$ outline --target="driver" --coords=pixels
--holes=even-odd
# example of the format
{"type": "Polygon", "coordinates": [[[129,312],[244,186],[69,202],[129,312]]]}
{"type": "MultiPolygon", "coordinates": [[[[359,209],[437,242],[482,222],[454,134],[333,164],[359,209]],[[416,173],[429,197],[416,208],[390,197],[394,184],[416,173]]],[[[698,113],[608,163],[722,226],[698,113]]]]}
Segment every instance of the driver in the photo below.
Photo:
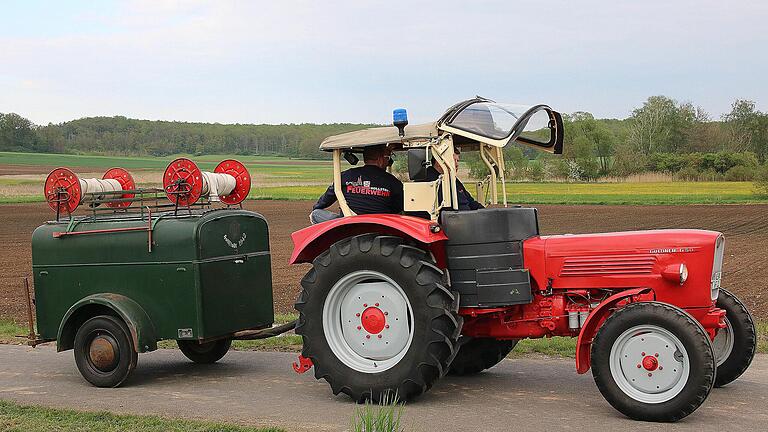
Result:
{"type": "MultiPolygon", "coordinates": [[[[363,152],[364,166],[351,168],[341,173],[342,192],[351,210],[358,214],[391,213],[399,213],[403,211],[403,183],[393,175],[387,172],[386,168],[391,164],[391,149],[386,145],[364,147],[363,152]]],[[[311,223],[315,224],[341,217],[341,214],[325,210],[337,200],[332,183],[314,206],[310,216],[311,223]]]]}
{"type": "MultiPolygon", "coordinates": [[[[456,177],[456,182],[458,205],[458,210],[475,210],[485,208],[482,204],[476,201],[466,189],[461,181],[456,177]]],[[[433,164],[427,170],[427,177],[426,181],[435,181],[443,172],[442,167],[433,160],[433,164]]],[[[454,147],[454,153],[453,157],[456,171],[458,171],[460,155],[460,151],[459,147],[454,147]]],[[[442,188],[438,190],[442,193],[442,188]]],[[[440,192],[439,199],[441,199],[441,194],[440,192]]]]}

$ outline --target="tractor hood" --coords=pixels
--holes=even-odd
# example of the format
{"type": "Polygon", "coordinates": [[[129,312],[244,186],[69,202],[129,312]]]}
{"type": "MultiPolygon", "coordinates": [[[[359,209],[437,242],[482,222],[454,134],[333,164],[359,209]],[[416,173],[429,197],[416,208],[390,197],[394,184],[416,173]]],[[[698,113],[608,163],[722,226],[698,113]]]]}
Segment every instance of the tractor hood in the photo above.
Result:
{"type": "Polygon", "coordinates": [[[674,304],[684,307],[702,306],[718,297],[724,249],[723,235],[719,232],[700,230],[650,230],[595,234],[543,236],[530,239],[525,243],[526,263],[531,264],[531,273],[541,287],[548,284],[555,288],[595,288],[618,289],[650,287],[654,290],[657,300],[669,301],[674,297],[674,304]],[[688,274],[683,284],[675,275],[683,272],[683,266],[688,274]],[[537,266],[537,262],[545,262],[544,268],[537,266]]]}

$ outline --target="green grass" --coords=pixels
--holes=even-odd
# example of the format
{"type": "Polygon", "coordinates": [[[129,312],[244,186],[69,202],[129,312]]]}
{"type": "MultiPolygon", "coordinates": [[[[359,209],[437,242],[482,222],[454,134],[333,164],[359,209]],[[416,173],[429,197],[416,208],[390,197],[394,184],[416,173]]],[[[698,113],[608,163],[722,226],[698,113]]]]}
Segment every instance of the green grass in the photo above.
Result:
{"type": "MultiPolygon", "coordinates": [[[[332,179],[331,161],[289,159],[285,157],[259,156],[205,155],[201,156],[177,155],[162,157],[136,157],[0,152],[0,164],[66,166],[81,168],[91,168],[98,171],[114,166],[120,166],[130,170],[143,170],[162,171],[171,160],[181,156],[191,158],[204,170],[212,170],[222,159],[235,158],[246,164],[254,177],[254,186],[250,195],[251,199],[300,200],[314,200],[323,193],[332,179]]],[[[550,204],[593,205],[606,204],[663,205],[768,203],[768,196],[759,197],[753,193],[754,187],[752,182],[653,182],[599,183],[511,183],[507,183],[507,195],[509,203],[532,204],[550,204]]],[[[20,194],[18,188],[37,183],[29,180],[0,179],[0,203],[43,201],[43,196],[20,194]],[[9,192],[3,194],[3,187],[9,192]]],[[[476,193],[472,180],[466,179],[466,184],[471,193],[476,193]]]]}
{"type": "Polygon", "coordinates": [[[25,343],[27,339],[20,338],[15,337],[17,336],[26,336],[29,332],[28,328],[17,324],[12,321],[4,319],[0,319],[0,343],[25,343]]]}
{"type": "MultiPolygon", "coordinates": [[[[72,167],[107,168],[118,166],[128,169],[157,169],[164,170],[169,162],[179,157],[186,157],[192,159],[203,169],[212,169],[221,161],[225,159],[236,159],[246,164],[271,164],[282,169],[297,167],[293,164],[298,160],[285,157],[264,156],[216,155],[209,155],[195,156],[187,154],[182,154],[159,157],[117,156],[85,155],[34,153],[0,152],[0,164],[23,165],[72,166],[72,167]],[[293,161],[289,164],[279,164],[288,161],[293,161]]],[[[318,168],[330,168],[330,161],[303,160],[303,165],[312,166],[318,168]]]]}
{"type": "Polygon", "coordinates": [[[758,322],[757,325],[758,342],[758,346],[757,350],[759,353],[768,354],[768,322],[758,322]]]}
{"type": "Polygon", "coordinates": [[[328,186],[279,186],[275,187],[256,187],[252,188],[249,198],[259,200],[317,200],[326,190],[328,186]]]}
{"type": "Polygon", "coordinates": [[[400,402],[396,394],[386,393],[379,404],[374,404],[368,401],[362,406],[358,406],[354,410],[351,422],[351,431],[356,432],[401,432],[405,430],[401,425],[402,416],[404,411],[404,403],[400,402]]]}
{"type": "Polygon", "coordinates": [[[515,358],[524,357],[533,354],[537,354],[556,357],[567,357],[571,358],[575,357],[576,342],[577,338],[561,337],[551,337],[553,338],[535,339],[526,339],[519,342],[509,356],[515,358]]]}
{"type": "Polygon", "coordinates": [[[753,182],[665,182],[631,183],[511,183],[507,185],[507,195],[509,203],[536,204],[605,204],[666,205],[699,204],[762,203],[768,202],[768,198],[753,195],[753,182]]]}
{"type": "Polygon", "coordinates": [[[283,429],[271,428],[260,428],[190,420],[164,418],[155,416],[118,415],[105,412],[83,412],[71,410],[46,408],[34,406],[27,406],[0,400],[0,430],[11,432],[43,432],[58,431],[81,432],[120,432],[124,431],[147,432],[278,432],[283,429]]]}

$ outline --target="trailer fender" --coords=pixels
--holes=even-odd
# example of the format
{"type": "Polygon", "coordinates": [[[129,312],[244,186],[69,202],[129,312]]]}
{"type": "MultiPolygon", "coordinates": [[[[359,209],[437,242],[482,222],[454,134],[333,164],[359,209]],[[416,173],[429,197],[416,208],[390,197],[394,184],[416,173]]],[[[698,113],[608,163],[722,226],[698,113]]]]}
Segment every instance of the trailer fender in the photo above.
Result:
{"type": "Polygon", "coordinates": [[[437,223],[426,219],[416,217],[391,214],[375,214],[344,217],[311,226],[295,232],[291,236],[294,246],[294,250],[289,262],[291,264],[311,262],[320,254],[338,240],[359,234],[374,233],[397,236],[418,241],[433,253],[439,266],[445,255],[437,245],[448,238],[437,223]]]}
{"type": "Polygon", "coordinates": [[[153,323],[144,309],[132,299],[122,295],[110,293],[100,293],[91,295],[82,299],[76,303],[67,311],[62,320],[58,331],[57,342],[57,351],[63,351],[73,348],[75,335],[79,326],[92,316],[107,314],[116,315],[124,321],[128,328],[136,351],[140,353],[156,350],[157,346],[156,332],[153,323]]]}
{"type": "Polygon", "coordinates": [[[600,327],[607,317],[611,314],[614,307],[620,302],[624,300],[629,300],[633,297],[645,294],[652,294],[651,288],[636,288],[619,292],[609,297],[598,305],[587,318],[579,334],[576,347],[576,367],[577,373],[582,374],[586,373],[591,367],[591,344],[600,327]]]}

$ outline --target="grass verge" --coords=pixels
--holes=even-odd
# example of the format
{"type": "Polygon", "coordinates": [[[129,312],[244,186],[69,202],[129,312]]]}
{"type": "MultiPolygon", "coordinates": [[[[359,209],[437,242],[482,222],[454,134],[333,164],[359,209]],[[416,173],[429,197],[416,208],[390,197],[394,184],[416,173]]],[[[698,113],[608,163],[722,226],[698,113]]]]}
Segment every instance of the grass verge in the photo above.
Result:
{"type": "MultiPolygon", "coordinates": [[[[511,359],[531,355],[540,355],[572,358],[575,354],[576,338],[554,337],[539,339],[527,339],[520,341],[510,355],[511,359]]],[[[300,352],[302,344],[301,337],[292,333],[287,333],[281,336],[266,339],[247,341],[233,341],[233,349],[248,351],[271,351],[300,352]]],[[[11,344],[22,344],[27,341],[16,336],[27,334],[28,329],[11,321],[5,320],[0,320],[0,343],[11,344]]],[[[768,354],[768,322],[757,322],[758,347],[756,352],[768,354]]],[[[275,324],[283,324],[297,319],[297,314],[275,314],[275,324]]],[[[175,341],[167,340],[159,343],[159,348],[177,349],[175,341]]]]}
{"type": "Polygon", "coordinates": [[[104,412],[84,412],[69,410],[20,405],[12,402],[0,400],[0,431],[29,432],[67,431],[76,432],[113,432],[124,431],[147,432],[279,432],[284,430],[275,428],[261,428],[177,419],[170,419],[154,416],[119,415],[104,412]]]}
{"type": "Polygon", "coordinates": [[[29,331],[28,328],[19,325],[9,320],[0,320],[0,343],[7,344],[22,344],[26,343],[26,339],[15,337],[20,336],[27,335],[29,331]]]}

